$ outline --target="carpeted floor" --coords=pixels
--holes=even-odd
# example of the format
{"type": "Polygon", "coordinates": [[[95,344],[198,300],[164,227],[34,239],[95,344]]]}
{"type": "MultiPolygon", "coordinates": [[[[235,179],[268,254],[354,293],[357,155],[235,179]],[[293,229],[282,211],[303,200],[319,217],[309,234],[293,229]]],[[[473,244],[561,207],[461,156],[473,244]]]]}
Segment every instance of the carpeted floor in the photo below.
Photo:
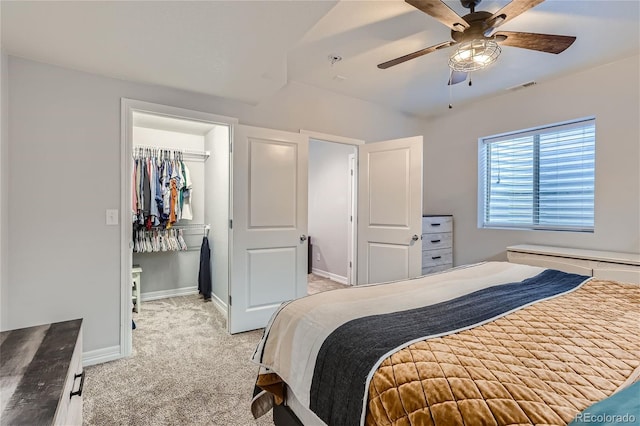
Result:
{"type": "MultiPolygon", "coordinates": [[[[256,421],[248,409],[258,368],[249,360],[262,334],[260,330],[229,336],[226,331],[226,318],[210,303],[205,303],[195,295],[164,299],[142,303],[140,314],[134,314],[137,328],[133,333],[133,355],[127,358],[86,368],[86,378],[83,395],[84,403],[84,425],[212,425],[216,426],[273,425],[270,413],[256,421]]],[[[344,287],[340,284],[315,276],[310,276],[309,293],[344,287]]]]}
{"type": "Polygon", "coordinates": [[[313,294],[324,291],[345,288],[349,286],[341,284],[319,276],[315,274],[308,274],[308,294],[313,294]]]}

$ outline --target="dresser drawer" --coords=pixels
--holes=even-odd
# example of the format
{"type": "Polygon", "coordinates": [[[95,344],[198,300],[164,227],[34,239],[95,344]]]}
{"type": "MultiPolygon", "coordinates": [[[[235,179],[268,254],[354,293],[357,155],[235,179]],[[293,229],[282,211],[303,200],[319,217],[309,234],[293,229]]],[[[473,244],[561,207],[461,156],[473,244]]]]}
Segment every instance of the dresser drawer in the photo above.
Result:
{"type": "Polygon", "coordinates": [[[452,264],[452,248],[444,248],[446,249],[426,250],[422,251],[422,268],[426,267],[445,264],[452,264]]]}
{"type": "Polygon", "coordinates": [[[450,264],[441,264],[443,265],[439,265],[427,267],[423,267],[422,270],[422,275],[426,275],[439,272],[444,271],[451,268],[453,266],[450,264]]]}
{"type": "Polygon", "coordinates": [[[425,234],[422,235],[422,250],[431,250],[445,248],[452,248],[452,233],[425,234]]]}
{"type": "Polygon", "coordinates": [[[82,425],[82,397],[81,393],[72,396],[71,393],[80,391],[84,381],[82,377],[83,372],[82,361],[82,327],[81,327],[68,370],[64,388],[55,416],[53,425],[82,425]]]}
{"type": "Polygon", "coordinates": [[[423,233],[427,234],[434,233],[443,233],[452,232],[452,217],[448,216],[433,216],[429,217],[422,217],[422,225],[423,233]]]}

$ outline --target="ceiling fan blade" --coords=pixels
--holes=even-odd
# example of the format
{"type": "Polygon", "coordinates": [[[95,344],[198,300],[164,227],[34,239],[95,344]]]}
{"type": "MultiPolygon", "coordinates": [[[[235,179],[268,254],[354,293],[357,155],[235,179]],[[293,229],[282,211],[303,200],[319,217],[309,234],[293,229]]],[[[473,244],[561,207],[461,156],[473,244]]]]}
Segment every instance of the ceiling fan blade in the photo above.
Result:
{"type": "Polygon", "coordinates": [[[513,0],[486,20],[489,27],[485,32],[487,36],[491,31],[539,4],[545,0],[513,0]]]}
{"type": "Polygon", "coordinates": [[[502,45],[522,48],[544,52],[558,54],[562,52],[572,45],[577,38],[573,36],[556,35],[533,33],[503,31],[495,33],[495,39],[502,45]]]}
{"type": "Polygon", "coordinates": [[[448,85],[454,85],[463,82],[467,79],[468,73],[466,72],[452,70],[450,76],[450,78],[448,82],[448,85]]]}
{"type": "Polygon", "coordinates": [[[378,68],[382,69],[386,69],[390,67],[394,66],[412,59],[422,56],[440,49],[447,48],[458,43],[454,41],[448,41],[432,46],[428,47],[418,51],[411,53],[377,65],[378,68]]]}
{"type": "Polygon", "coordinates": [[[454,11],[447,6],[446,4],[439,0],[404,0],[409,4],[435,18],[452,30],[461,32],[470,26],[467,22],[454,11]]]}

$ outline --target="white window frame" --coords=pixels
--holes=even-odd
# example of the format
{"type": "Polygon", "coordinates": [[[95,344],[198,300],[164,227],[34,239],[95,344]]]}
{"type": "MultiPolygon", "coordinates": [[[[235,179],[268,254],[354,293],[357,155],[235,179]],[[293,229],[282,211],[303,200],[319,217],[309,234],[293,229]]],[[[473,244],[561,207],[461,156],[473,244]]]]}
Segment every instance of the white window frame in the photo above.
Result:
{"type": "MultiPolygon", "coordinates": [[[[595,218],[593,226],[548,225],[515,223],[514,224],[502,223],[499,224],[486,222],[486,205],[487,187],[486,176],[484,173],[486,158],[486,152],[485,148],[489,143],[502,141],[518,137],[524,137],[530,135],[543,134],[552,129],[560,127],[568,128],[573,127],[580,127],[585,125],[585,123],[592,122],[595,126],[595,116],[591,116],[537,127],[478,138],[478,178],[477,223],[479,229],[500,229],[513,230],[556,231],[584,232],[593,233],[595,228],[595,218]]],[[[594,164],[594,186],[595,184],[595,162],[594,164]]],[[[595,214],[595,194],[594,196],[594,216],[595,214]]],[[[594,146],[596,142],[594,139],[594,146]]]]}

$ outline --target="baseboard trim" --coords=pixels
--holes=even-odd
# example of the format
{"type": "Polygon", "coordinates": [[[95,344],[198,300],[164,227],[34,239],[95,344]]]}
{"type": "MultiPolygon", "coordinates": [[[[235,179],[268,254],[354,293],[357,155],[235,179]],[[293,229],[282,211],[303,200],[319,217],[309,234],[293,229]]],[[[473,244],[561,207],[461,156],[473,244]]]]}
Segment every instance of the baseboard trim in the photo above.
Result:
{"type": "Polygon", "coordinates": [[[83,358],[83,367],[89,366],[106,362],[111,361],[122,358],[121,349],[120,345],[84,352],[82,356],[83,358]]]}
{"type": "MultiPolygon", "coordinates": [[[[189,295],[198,293],[198,289],[195,285],[191,287],[184,287],[175,289],[165,290],[143,293],[141,295],[141,300],[142,302],[155,300],[172,297],[179,296],[189,295]]],[[[141,308],[144,309],[144,307],[141,308]]]]}
{"type": "Polygon", "coordinates": [[[228,312],[227,309],[227,304],[222,301],[216,294],[212,293],[212,297],[211,299],[214,304],[218,310],[226,316],[228,312]]]}
{"type": "Polygon", "coordinates": [[[341,284],[348,285],[348,278],[346,277],[335,274],[315,268],[312,268],[312,273],[322,277],[327,278],[333,281],[337,282],[341,284]]]}

